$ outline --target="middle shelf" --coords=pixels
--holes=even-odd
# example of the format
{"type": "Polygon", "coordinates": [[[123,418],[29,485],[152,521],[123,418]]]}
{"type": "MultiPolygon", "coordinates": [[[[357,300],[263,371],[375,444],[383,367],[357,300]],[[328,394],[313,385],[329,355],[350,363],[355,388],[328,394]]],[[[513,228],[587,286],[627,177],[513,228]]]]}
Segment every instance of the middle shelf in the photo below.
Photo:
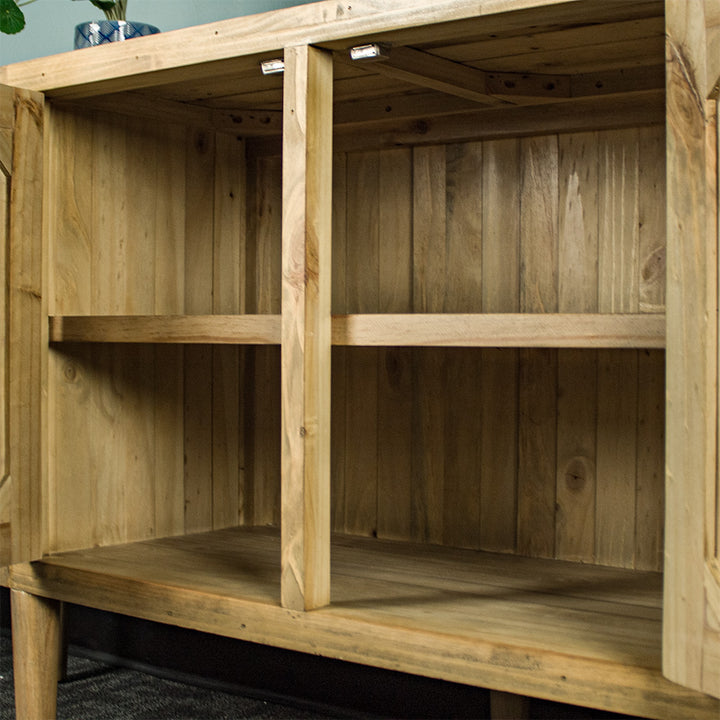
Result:
{"type": "MultiPolygon", "coordinates": [[[[477,347],[598,348],[661,349],[665,347],[665,315],[644,313],[623,314],[555,313],[494,313],[490,314],[416,313],[412,314],[353,314],[332,316],[332,344],[338,346],[477,347]]],[[[277,314],[249,315],[186,315],[50,316],[49,321],[49,341],[54,342],[73,342],[272,345],[281,343],[281,316],[277,314]]]]}

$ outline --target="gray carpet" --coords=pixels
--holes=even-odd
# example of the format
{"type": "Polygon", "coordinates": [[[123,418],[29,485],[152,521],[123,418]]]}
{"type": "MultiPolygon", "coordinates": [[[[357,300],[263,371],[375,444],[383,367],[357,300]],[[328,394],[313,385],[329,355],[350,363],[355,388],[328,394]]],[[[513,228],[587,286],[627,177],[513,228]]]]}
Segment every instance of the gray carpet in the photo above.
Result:
{"type": "MultiPolygon", "coordinates": [[[[285,703],[203,687],[191,682],[178,682],[128,668],[119,667],[71,654],[68,660],[68,676],[58,687],[58,720],[178,720],[222,720],[275,718],[289,720],[337,718],[342,716],[319,709],[312,709],[290,702],[285,703]]],[[[15,720],[10,637],[0,634],[0,720],[15,720]]]]}

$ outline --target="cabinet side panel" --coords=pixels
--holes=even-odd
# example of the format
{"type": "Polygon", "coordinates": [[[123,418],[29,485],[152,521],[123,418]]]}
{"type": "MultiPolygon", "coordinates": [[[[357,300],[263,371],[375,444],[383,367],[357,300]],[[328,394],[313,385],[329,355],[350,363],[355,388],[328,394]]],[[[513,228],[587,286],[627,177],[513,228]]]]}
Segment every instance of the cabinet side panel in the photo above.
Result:
{"type": "Polygon", "coordinates": [[[9,233],[6,260],[8,264],[8,386],[8,469],[11,480],[12,503],[11,522],[12,529],[11,558],[13,562],[38,558],[45,549],[47,524],[46,467],[43,457],[47,440],[43,420],[46,407],[47,367],[46,345],[47,341],[47,294],[43,276],[46,248],[43,232],[44,146],[44,99],[41,95],[20,90],[14,90],[15,126],[14,130],[9,215],[9,233]]]}

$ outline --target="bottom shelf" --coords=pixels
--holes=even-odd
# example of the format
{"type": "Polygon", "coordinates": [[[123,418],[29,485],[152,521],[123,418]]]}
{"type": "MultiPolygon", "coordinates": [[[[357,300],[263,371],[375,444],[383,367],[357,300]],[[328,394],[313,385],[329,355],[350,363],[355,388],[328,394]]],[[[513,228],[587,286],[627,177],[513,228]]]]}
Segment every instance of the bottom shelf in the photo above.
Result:
{"type": "Polygon", "coordinates": [[[647,717],[717,719],[720,702],[667,681],[661,676],[662,582],[661,574],[355,538],[337,538],[332,548],[332,605],[309,613],[287,611],[279,606],[279,536],[273,529],[236,529],[58,554],[37,563],[13,566],[10,577],[11,587],[57,599],[256,642],[463,683],[647,717]]]}

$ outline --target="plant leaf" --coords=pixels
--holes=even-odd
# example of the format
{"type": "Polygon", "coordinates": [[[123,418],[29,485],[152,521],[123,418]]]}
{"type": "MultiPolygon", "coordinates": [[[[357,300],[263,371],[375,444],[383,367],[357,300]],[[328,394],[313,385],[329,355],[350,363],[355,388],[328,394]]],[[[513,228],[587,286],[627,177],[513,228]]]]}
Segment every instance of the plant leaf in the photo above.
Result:
{"type": "Polygon", "coordinates": [[[113,9],[116,4],[116,0],[89,0],[93,5],[101,10],[106,11],[113,9]]]}
{"type": "Polygon", "coordinates": [[[0,0],[0,32],[8,34],[14,34],[20,32],[25,26],[25,18],[23,13],[14,0],[0,0]]]}

